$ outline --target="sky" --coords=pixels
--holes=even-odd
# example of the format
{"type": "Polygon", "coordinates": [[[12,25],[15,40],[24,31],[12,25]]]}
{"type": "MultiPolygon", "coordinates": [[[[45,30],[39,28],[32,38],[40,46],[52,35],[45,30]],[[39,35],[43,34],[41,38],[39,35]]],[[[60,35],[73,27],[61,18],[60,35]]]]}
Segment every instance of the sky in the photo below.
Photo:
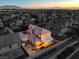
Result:
{"type": "Polygon", "coordinates": [[[79,0],[0,0],[0,6],[9,5],[14,5],[19,6],[25,8],[51,8],[55,7],[66,8],[74,7],[79,8],[79,0]]]}

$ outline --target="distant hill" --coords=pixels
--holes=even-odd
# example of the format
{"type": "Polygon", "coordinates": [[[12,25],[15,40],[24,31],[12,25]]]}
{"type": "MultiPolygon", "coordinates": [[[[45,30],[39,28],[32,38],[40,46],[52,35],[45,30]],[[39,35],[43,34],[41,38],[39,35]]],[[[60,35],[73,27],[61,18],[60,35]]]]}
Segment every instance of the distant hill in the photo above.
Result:
{"type": "Polygon", "coordinates": [[[11,5],[12,6],[7,5],[5,6],[0,6],[0,9],[22,9],[22,8],[17,6],[11,5]]]}

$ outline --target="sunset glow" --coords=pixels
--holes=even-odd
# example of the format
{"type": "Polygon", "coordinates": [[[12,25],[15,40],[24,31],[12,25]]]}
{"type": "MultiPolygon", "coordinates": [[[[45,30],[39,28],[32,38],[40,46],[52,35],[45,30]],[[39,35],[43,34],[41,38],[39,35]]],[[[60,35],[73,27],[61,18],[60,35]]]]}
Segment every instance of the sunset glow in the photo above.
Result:
{"type": "Polygon", "coordinates": [[[15,5],[25,8],[57,8],[55,7],[64,8],[74,8],[72,7],[77,8],[79,8],[79,0],[0,0],[0,4],[1,6],[6,5],[15,5]]]}

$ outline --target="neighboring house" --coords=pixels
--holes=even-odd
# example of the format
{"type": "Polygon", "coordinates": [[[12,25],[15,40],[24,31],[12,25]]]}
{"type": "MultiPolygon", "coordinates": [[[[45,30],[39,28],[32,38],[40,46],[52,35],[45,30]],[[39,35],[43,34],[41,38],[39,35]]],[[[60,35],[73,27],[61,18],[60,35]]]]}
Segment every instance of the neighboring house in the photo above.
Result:
{"type": "MultiPolygon", "coordinates": [[[[13,33],[15,34],[11,34],[5,35],[0,37],[0,58],[11,59],[21,59],[19,58],[23,59],[27,57],[26,56],[22,48],[19,44],[20,41],[17,35],[17,33],[13,33]]],[[[27,53],[27,52],[26,51],[26,53],[27,53]]],[[[28,57],[28,54],[27,55],[28,57]]]]}

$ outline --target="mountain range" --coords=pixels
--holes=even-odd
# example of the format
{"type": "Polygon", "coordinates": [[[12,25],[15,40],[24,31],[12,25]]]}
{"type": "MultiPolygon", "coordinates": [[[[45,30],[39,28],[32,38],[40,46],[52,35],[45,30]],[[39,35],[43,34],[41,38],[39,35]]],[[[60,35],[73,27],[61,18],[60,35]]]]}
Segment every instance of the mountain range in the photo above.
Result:
{"type": "Polygon", "coordinates": [[[23,9],[21,7],[12,5],[11,6],[7,5],[5,6],[0,6],[0,9],[23,9]]]}

